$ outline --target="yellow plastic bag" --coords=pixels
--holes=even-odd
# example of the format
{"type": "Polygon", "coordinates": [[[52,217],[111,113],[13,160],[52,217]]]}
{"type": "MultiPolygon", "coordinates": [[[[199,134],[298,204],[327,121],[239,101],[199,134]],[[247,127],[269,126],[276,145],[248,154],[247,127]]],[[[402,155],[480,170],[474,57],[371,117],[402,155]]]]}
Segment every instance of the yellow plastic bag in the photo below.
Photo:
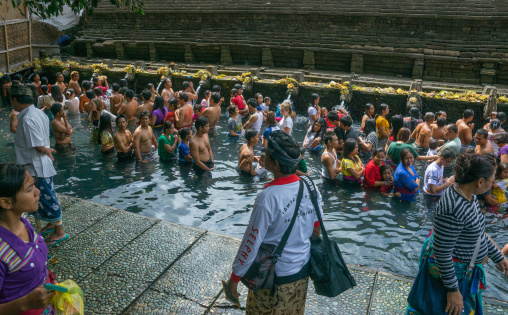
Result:
{"type": "Polygon", "coordinates": [[[72,280],[66,280],[56,285],[67,288],[69,292],[64,292],[56,291],[51,301],[51,305],[55,310],[55,315],[84,315],[84,310],[83,293],[79,286],[72,280]]]}

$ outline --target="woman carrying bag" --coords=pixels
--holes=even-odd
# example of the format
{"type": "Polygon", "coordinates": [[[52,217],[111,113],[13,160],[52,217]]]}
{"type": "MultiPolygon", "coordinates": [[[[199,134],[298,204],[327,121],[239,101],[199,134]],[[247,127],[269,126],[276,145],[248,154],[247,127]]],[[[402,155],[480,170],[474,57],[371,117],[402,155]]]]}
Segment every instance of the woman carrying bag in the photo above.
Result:
{"type": "MultiPolygon", "coordinates": [[[[265,162],[266,169],[273,173],[275,180],[265,185],[265,190],[260,193],[256,199],[250,219],[240,247],[233,263],[232,273],[226,289],[235,297],[239,296],[237,288],[240,279],[245,284],[251,281],[245,277],[250,273],[251,267],[258,263],[268,245],[274,250],[267,255],[282,249],[281,253],[275,260],[275,274],[272,289],[250,289],[248,294],[246,314],[304,314],[310,269],[311,244],[310,238],[313,234],[320,236],[320,228],[314,206],[309,196],[310,192],[295,173],[300,159],[299,145],[293,138],[282,130],[272,131],[268,139],[265,162]]],[[[318,192],[318,204],[321,205],[321,196],[318,192]]],[[[321,215],[323,209],[319,206],[321,215]]]]}
{"type": "Polygon", "coordinates": [[[487,285],[483,268],[482,261],[487,257],[493,260],[497,267],[508,276],[508,262],[485,233],[485,219],[480,209],[476,195],[484,193],[491,188],[492,184],[495,180],[495,167],[492,160],[484,156],[476,154],[463,154],[457,158],[454,168],[455,174],[455,184],[446,189],[439,202],[436,211],[433,230],[429,235],[423,246],[420,258],[420,270],[408,298],[409,305],[405,314],[447,314],[451,315],[468,314],[472,311],[476,314],[482,314],[482,292],[487,285]]]}

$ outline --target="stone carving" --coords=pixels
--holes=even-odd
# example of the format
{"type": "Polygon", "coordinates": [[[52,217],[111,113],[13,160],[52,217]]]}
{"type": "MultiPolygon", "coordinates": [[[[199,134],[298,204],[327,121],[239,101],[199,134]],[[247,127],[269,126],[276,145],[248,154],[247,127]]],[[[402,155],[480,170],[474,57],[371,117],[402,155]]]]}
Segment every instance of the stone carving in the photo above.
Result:
{"type": "Polygon", "coordinates": [[[494,86],[490,91],[489,96],[485,105],[483,115],[485,120],[489,119],[492,112],[497,111],[497,90],[494,86]]]}

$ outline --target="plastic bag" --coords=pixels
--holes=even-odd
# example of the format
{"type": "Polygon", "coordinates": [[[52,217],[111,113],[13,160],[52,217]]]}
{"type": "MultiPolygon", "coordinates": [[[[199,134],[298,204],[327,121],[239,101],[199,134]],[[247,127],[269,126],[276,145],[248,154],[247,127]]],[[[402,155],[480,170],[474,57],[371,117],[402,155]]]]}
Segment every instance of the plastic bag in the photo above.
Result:
{"type": "Polygon", "coordinates": [[[55,310],[55,315],[84,315],[84,310],[83,293],[79,286],[72,280],[66,280],[56,285],[61,286],[67,288],[69,292],[62,292],[56,291],[51,301],[51,305],[55,310]]]}

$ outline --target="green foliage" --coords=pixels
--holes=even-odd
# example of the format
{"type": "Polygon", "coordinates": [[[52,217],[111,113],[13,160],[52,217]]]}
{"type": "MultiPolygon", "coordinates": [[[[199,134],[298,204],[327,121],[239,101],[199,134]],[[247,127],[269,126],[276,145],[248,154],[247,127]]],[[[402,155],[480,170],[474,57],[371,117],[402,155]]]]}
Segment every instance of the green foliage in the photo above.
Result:
{"type": "MultiPolygon", "coordinates": [[[[33,15],[41,17],[43,20],[61,14],[64,6],[67,5],[71,8],[74,13],[78,14],[82,11],[82,16],[85,18],[93,14],[95,8],[97,7],[101,0],[10,0],[14,8],[18,8],[24,14],[24,5],[28,6],[28,11],[33,15]]],[[[109,0],[109,2],[119,8],[127,8],[138,14],[144,14],[143,8],[144,4],[144,0],[109,0]]],[[[0,0],[0,5],[2,5],[3,0],[0,0]]]]}

